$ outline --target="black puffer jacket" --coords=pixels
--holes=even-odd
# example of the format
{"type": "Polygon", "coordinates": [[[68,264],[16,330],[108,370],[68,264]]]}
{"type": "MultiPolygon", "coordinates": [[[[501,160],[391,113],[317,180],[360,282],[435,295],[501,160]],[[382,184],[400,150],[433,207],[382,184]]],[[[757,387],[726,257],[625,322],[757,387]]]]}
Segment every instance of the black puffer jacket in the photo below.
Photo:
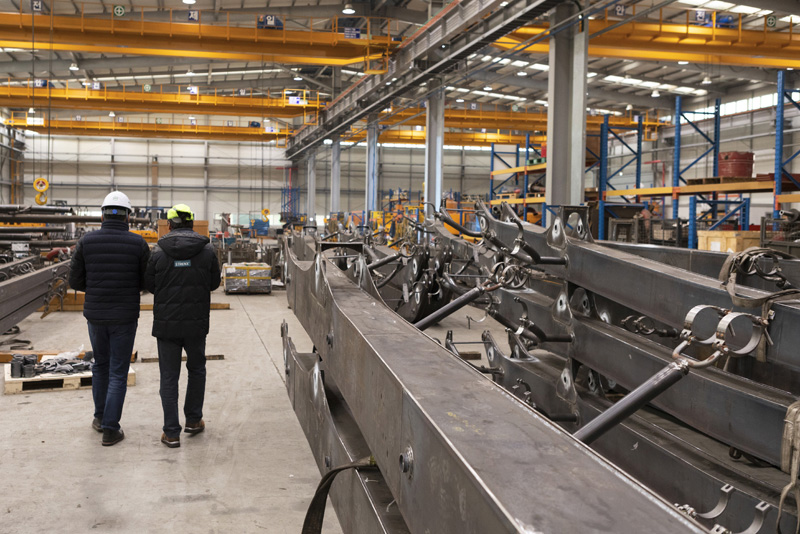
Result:
{"type": "Polygon", "coordinates": [[[220,286],[220,270],[217,258],[209,239],[189,229],[175,229],[159,240],[150,257],[145,276],[145,288],[154,294],[154,319],[152,333],[154,337],[176,339],[207,335],[209,327],[210,293],[220,286]]]}
{"type": "Polygon", "coordinates": [[[148,245],[141,236],[129,232],[128,224],[122,221],[108,220],[102,223],[101,229],[86,234],[78,243],[72,257],[69,279],[70,288],[86,292],[83,313],[88,321],[98,324],[121,324],[135,321],[139,318],[140,302],[140,292],[144,286],[144,274],[150,253],[148,245]]]}

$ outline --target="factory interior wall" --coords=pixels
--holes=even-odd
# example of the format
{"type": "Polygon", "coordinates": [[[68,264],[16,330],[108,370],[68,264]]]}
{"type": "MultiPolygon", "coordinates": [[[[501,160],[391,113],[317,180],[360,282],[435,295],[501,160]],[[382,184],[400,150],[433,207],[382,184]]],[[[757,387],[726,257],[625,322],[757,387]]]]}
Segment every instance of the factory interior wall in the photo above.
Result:
{"type": "MultiPolygon", "coordinates": [[[[178,202],[189,203],[202,218],[213,218],[221,213],[251,214],[266,208],[277,214],[281,209],[281,189],[292,163],[284,159],[282,149],[260,143],[57,136],[33,135],[26,139],[25,170],[25,203],[32,203],[35,193],[30,185],[35,177],[44,176],[51,181],[50,202],[58,200],[77,206],[98,206],[112,186],[127,192],[136,206],[151,206],[154,188],[151,182],[154,167],[158,168],[157,205],[164,208],[178,202]]],[[[722,151],[753,151],[755,155],[755,174],[774,171],[775,109],[768,109],[722,117],[722,151]]],[[[382,206],[390,190],[407,189],[416,200],[424,182],[424,146],[379,146],[379,189],[382,206]]],[[[490,149],[445,147],[443,167],[443,191],[480,195],[489,193],[490,149]]],[[[360,145],[343,145],[341,159],[341,209],[346,212],[363,210],[366,173],[366,146],[360,145]]],[[[664,166],[666,185],[671,184],[674,129],[662,127],[657,140],[644,143],[643,161],[664,161],[642,166],[642,186],[660,185],[664,166]]],[[[317,152],[316,215],[326,215],[330,209],[330,145],[323,145],[317,152]]],[[[682,166],[686,166],[702,153],[701,137],[687,125],[682,131],[682,166]]],[[[787,112],[786,144],[796,150],[800,147],[800,119],[795,112],[787,112]]],[[[772,210],[771,194],[753,194],[751,221],[757,224],[762,214],[772,210]]],[[[300,206],[305,206],[306,184],[306,161],[299,161],[292,170],[292,185],[300,188],[300,206]]],[[[627,150],[616,140],[609,147],[611,173],[627,160],[627,150]]],[[[711,177],[711,157],[706,157],[685,174],[688,178],[711,177]]],[[[612,181],[616,188],[632,187],[634,180],[632,165],[612,181]]],[[[2,172],[2,203],[9,199],[7,166],[2,172]]],[[[597,171],[591,171],[585,177],[587,187],[597,187],[597,171]]],[[[688,198],[681,198],[680,216],[688,217],[688,198]]],[[[523,185],[508,182],[505,189],[513,190],[523,185]]],[[[793,164],[793,172],[800,172],[799,158],[793,164]]],[[[703,129],[711,128],[711,120],[700,124],[703,129]]]]}

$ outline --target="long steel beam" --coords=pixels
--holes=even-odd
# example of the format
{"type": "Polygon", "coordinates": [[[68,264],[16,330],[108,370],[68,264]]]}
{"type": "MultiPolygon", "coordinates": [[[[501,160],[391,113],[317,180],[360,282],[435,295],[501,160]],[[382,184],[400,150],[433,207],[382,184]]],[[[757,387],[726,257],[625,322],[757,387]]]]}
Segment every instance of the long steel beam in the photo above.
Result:
{"type": "Polygon", "coordinates": [[[66,281],[69,271],[69,262],[62,262],[0,282],[0,333],[4,332],[41,307],[49,303],[48,297],[52,295],[54,290],[66,290],[66,281]]]}
{"type": "MultiPolygon", "coordinates": [[[[285,250],[288,262],[288,301],[318,350],[374,457],[411,532],[463,533],[494,532],[570,532],[586,530],[597,532],[704,532],[702,528],[595,454],[474,372],[468,365],[403,321],[385,320],[390,311],[369,295],[376,290],[363,291],[319,251],[314,257],[297,235],[294,246],[285,250]]],[[[362,262],[358,277],[366,283],[372,284],[367,267],[362,262]]]]}
{"type": "MultiPolygon", "coordinates": [[[[731,461],[726,445],[716,443],[652,411],[642,410],[614,428],[593,444],[593,448],[671,502],[690,506],[700,515],[698,519],[709,527],[719,523],[734,532],[768,533],[774,531],[780,491],[788,482],[789,476],[780,472],[764,478],[764,468],[731,461]],[[760,529],[757,522],[762,513],[767,519],[760,529]],[[728,500],[717,506],[727,496],[728,500]]],[[[605,398],[596,376],[581,375],[578,385],[573,380],[574,395],[565,400],[561,386],[565,359],[541,349],[515,353],[512,358],[505,354],[487,332],[484,336],[490,366],[503,372],[492,373],[494,380],[526,402],[555,418],[574,409],[581,423],[561,422],[561,426],[570,431],[589,422],[613,405],[605,398]]],[[[792,508],[782,515],[781,526],[783,532],[792,532],[796,523],[796,509],[792,508]]]]}
{"type": "MultiPolygon", "coordinates": [[[[541,270],[637,311],[674,328],[681,328],[687,313],[692,307],[699,304],[712,305],[727,309],[733,308],[730,296],[717,279],[704,276],[662,263],[607,247],[593,241],[585,229],[582,236],[568,236],[567,222],[557,217],[548,230],[524,222],[521,233],[516,224],[495,219],[484,205],[479,214],[482,227],[510,251],[519,236],[542,255],[567,257],[567,266],[541,265],[541,270]]],[[[773,304],[774,316],[769,325],[769,333],[772,343],[767,346],[765,355],[768,362],[795,373],[800,372],[800,356],[794,348],[800,345],[800,306],[796,301],[785,301],[773,304]]],[[[737,287],[737,294],[751,298],[769,297],[770,293],[746,287],[737,287]]],[[[588,228],[584,221],[582,228],[588,228]]]]}

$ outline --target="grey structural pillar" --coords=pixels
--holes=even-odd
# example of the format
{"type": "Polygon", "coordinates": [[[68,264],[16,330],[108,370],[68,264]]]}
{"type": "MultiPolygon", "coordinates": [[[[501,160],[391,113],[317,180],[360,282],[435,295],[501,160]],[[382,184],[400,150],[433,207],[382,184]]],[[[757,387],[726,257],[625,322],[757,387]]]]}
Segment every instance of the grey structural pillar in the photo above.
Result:
{"type": "Polygon", "coordinates": [[[306,225],[308,225],[316,227],[316,153],[312,151],[307,159],[307,208],[306,206],[307,221],[306,225]]]}
{"type": "Polygon", "coordinates": [[[370,212],[377,210],[378,202],[378,195],[377,191],[378,185],[378,152],[377,148],[378,138],[378,114],[371,114],[368,117],[367,140],[366,179],[365,204],[365,219],[369,220],[370,212]]]}
{"type": "Polygon", "coordinates": [[[331,189],[330,204],[330,209],[331,213],[338,213],[340,210],[340,200],[341,178],[340,174],[341,150],[341,141],[340,136],[336,135],[332,141],[331,150],[331,174],[330,185],[331,189]]]}
{"type": "Polygon", "coordinates": [[[444,91],[441,84],[441,80],[430,81],[430,86],[435,87],[428,97],[426,107],[426,146],[424,200],[434,205],[425,204],[425,218],[431,218],[434,211],[438,209],[442,198],[443,178],[443,150],[444,128],[444,112],[445,102],[444,91]]]}
{"type": "MultiPolygon", "coordinates": [[[[546,183],[546,201],[548,205],[577,205],[584,202],[584,182],[586,151],[586,111],[588,36],[588,24],[580,23],[558,33],[550,39],[548,91],[547,156],[546,183]]],[[[577,7],[570,3],[562,3],[557,6],[551,16],[550,25],[554,26],[577,12],[577,7]]]]}

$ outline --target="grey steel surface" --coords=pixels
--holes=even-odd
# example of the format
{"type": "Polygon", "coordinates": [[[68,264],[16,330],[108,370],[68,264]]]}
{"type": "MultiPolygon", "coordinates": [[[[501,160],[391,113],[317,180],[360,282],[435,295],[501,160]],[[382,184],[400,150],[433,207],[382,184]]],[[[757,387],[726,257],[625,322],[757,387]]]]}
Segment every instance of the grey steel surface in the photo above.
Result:
{"type": "MultiPolygon", "coordinates": [[[[305,354],[297,352],[289,336],[287,326],[285,322],[281,327],[287,390],[295,412],[311,447],[321,473],[325,473],[332,468],[350,463],[370,455],[369,450],[330,377],[323,379],[323,367],[316,353],[305,354]]],[[[337,475],[330,497],[334,504],[343,532],[363,532],[379,534],[407,534],[408,530],[397,507],[393,503],[394,499],[380,473],[373,470],[362,473],[349,470],[337,475]]]]}
{"type": "Polygon", "coordinates": [[[66,290],[66,281],[69,271],[69,262],[60,262],[33,272],[14,277],[0,283],[0,333],[5,332],[40,307],[46,305],[57,280],[62,280],[66,290]]]}
{"type": "MultiPolygon", "coordinates": [[[[411,532],[462,533],[511,532],[701,532],[705,531],[580,443],[488,381],[428,337],[420,333],[350,281],[347,275],[318,255],[311,261],[301,261],[291,249],[288,253],[288,301],[318,349],[377,462],[411,532]],[[409,471],[404,473],[397,464],[409,448],[414,452],[409,471]]],[[[371,286],[368,269],[362,268],[359,277],[371,286]]],[[[305,248],[305,244],[295,240],[296,248],[305,248]]]]}
{"type": "MultiPolygon", "coordinates": [[[[727,506],[711,520],[700,520],[707,528],[719,523],[735,532],[745,531],[754,521],[756,505],[763,501],[769,503],[768,520],[763,527],[750,533],[773,534],[781,487],[788,482],[789,476],[782,473],[768,482],[762,480],[763,469],[734,462],[727,457],[726,446],[719,444],[711,451],[688,430],[653,412],[640,411],[614,428],[595,443],[592,447],[638,480],[645,481],[650,488],[671,502],[689,505],[702,514],[711,511],[719,501],[721,488],[731,483],[736,487],[727,506]]],[[[577,381],[575,403],[570,405],[555,387],[561,380],[564,361],[562,357],[541,349],[511,356],[500,351],[492,337],[487,335],[487,344],[493,347],[491,365],[502,370],[502,374],[494,374],[495,380],[516,395],[552,416],[574,410],[579,413],[581,421],[590,421],[613,404],[596,391],[587,388],[585,377],[577,381]]],[[[794,532],[796,508],[790,504],[789,513],[784,515],[781,522],[782,532],[794,532]]],[[[577,424],[561,423],[567,431],[575,430],[577,424]]]]}
{"type": "MultiPolygon", "coordinates": [[[[544,271],[639,312],[675,328],[680,328],[688,311],[697,304],[713,305],[728,309],[732,308],[730,296],[718,280],[592,242],[590,237],[581,238],[569,237],[563,220],[558,217],[547,231],[537,226],[523,223],[523,239],[543,255],[560,255],[568,259],[567,266],[543,265],[539,267],[544,271]]],[[[795,372],[800,372],[800,353],[796,349],[800,344],[800,304],[796,301],[785,301],[772,305],[775,315],[769,326],[769,335],[774,343],[767,347],[766,355],[768,361],[795,372]]],[[[511,246],[519,234],[517,225],[499,220],[484,212],[485,223],[498,240],[511,246]]],[[[739,295],[754,298],[767,297],[769,292],[745,287],[736,287],[739,295]]]]}
{"type": "MultiPolygon", "coordinates": [[[[729,254],[720,252],[704,251],[674,247],[668,247],[653,245],[620,243],[609,241],[598,241],[598,243],[610,248],[627,252],[639,256],[713,278],[717,278],[723,265],[729,254]]],[[[781,260],[780,265],[781,271],[794,286],[800,286],[800,260],[781,260]]],[[[744,276],[739,276],[739,283],[758,289],[766,291],[777,291],[775,284],[756,275],[744,276]]],[[[766,268],[768,263],[762,260],[762,265],[766,268]]]]}

